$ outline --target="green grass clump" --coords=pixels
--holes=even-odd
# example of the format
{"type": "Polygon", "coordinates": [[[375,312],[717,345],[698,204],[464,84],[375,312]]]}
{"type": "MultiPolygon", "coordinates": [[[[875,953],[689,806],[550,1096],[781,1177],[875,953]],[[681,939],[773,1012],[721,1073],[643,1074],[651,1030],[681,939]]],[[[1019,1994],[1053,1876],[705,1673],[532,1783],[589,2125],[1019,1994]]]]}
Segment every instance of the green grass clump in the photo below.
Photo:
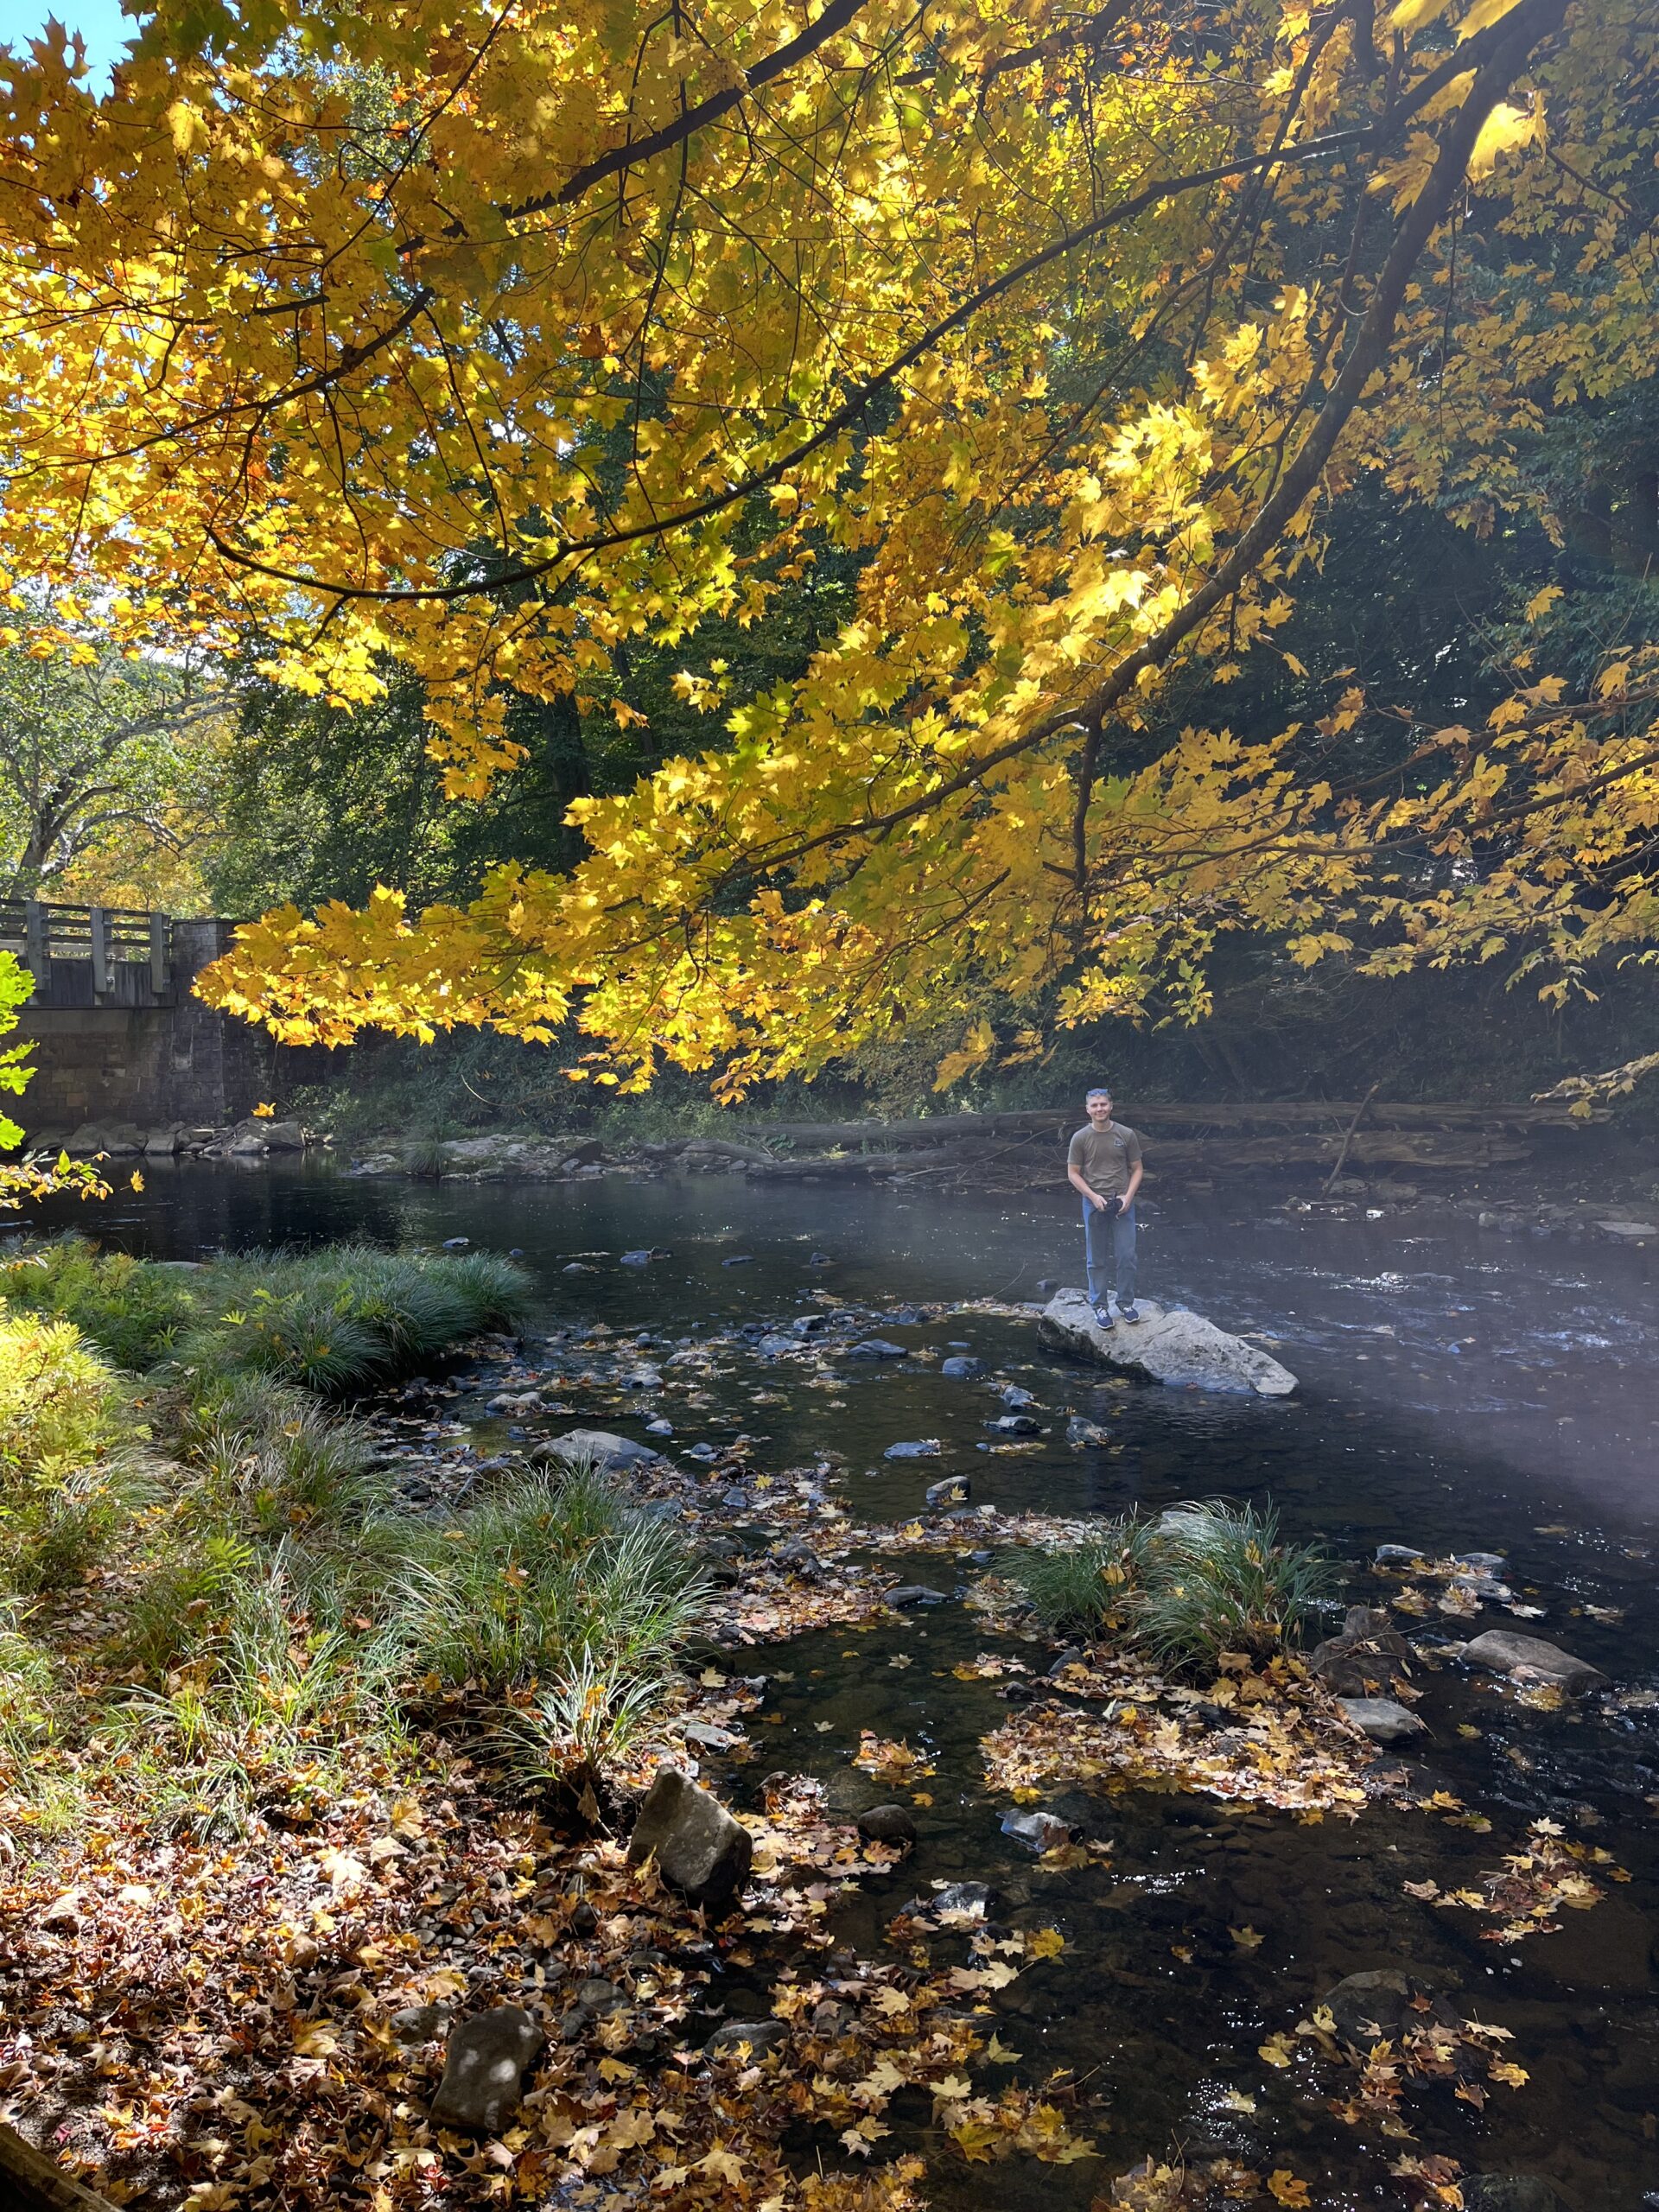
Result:
{"type": "Polygon", "coordinates": [[[220,1610],[211,1629],[158,1688],[137,1688],[128,1694],[106,1722],[108,1740],[133,1763],[162,1822],[208,1833],[236,1832],[252,1807],[329,1792],[329,1777],[349,1742],[385,1755],[397,1732],[397,1713],[386,1704],[378,1641],[353,1636],[336,1605],[319,1604],[319,1578],[300,1567],[288,1545],[228,1565],[221,1582],[207,1595],[220,1610]]]}
{"type": "Polygon", "coordinates": [[[702,1614],[709,1592],[695,1558],[672,1530],[627,1505],[601,1477],[581,1469],[566,1477],[542,1473],[476,1507],[429,1543],[406,1572],[397,1630],[409,1674],[452,1688],[469,1685],[497,1697],[529,1686],[567,1683],[585,1658],[600,1669],[635,1678],[658,1675],[702,1614]]]}
{"type": "Polygon", "coordinates": [[[134,1372],[149,1372],[165,1360],[188,1374],[258,1373],[334,1398],[412,1373],[468,1337],[518,1323],[527,1308],[532,1286],[523,1269],[495,1255],[417,1255],[348,1244],[308,1254],[260,1253],[219,1259],[190,1268],[101,1251],[83,1238],[66,1237],[16,1253],[0,1263],[0,1297],[16,1308],[72,1322],[105,1357],[134,1372]]]}
{"type": "Polygon", "coordinates": [[[146,1370],[164,1356],[195,1313],[190,1271],[146,1262],[119,1252],[102,1253],[86,1238],[67,1235],[7,1257],[0,1265],[0,1298],[11,1306],[69,1321],[117,1367],[137,1372],[146,1370]]]}
{"type": "Polygon", "coordinates": [[[1158,1548],[1155,1572],[1149,1574],[1135,1609],[1136,1633],[1153,1656],[1164,1663],[1215,1665],[1223,1652],[1241,1652],[1262,1662],[1300,1641],[1306,1625],[1338,1592],[1337,1567],[1315,1547],[1281,1541],[1275,1510],[1218,1501],[1185,1509],[1170,1524],[1158,1548]]]}
{"type": "Polygon", "coordinates": [[[1338,1593],[1338,1569],[1317,1548],[1283,1541],[1274,1509],[1213,1501],[1178,1508],[1154,1522],[1137,1518],[1109,1524],[1090,1542],[1055,1553],[1022,1554],[1008,1569],[1046,1624],[1058,1630],[1119,1637],[1172,1669],[1214,1669],[1224,1652],[1245,1654],[1255,1662],[1264,1662],[1300,1642],[1307,1625],[1338,1593]]]}
{"type": "Polygon", "coordinates": [[[385,1507],[390,1491],[374,1465],[378,1448],[369,1431],[358,1421],[331,1415],[283,1385],[268,1385],[265,1402],[251,1404],[245,1392],[223,1414],[209,1422],[192,1457],[202,1478],[185,1503],[197,1525],[272,1537],[316,1529],[340,1529],[353,1527],[385,1507]]]}
{"type": "Polygon", "coordinates": [[[417,1371],[463,1338],[520,1321],[529,1304],[531,1280],[515,1263],[492,1255],[430,1257],[346,1246],[305,1255],[259,1254],[215,1262],[204,1272],[199,1325],[178,1344],[176,1365],[188,1375],[260,1373],[299,1385],[323,1397],[337,1397],[417,1371]]]}
{"type": "Polygon", "coordinates": [[[1049,1553],[1022,1554],[1014,1567],[1014,1573],[1044,1624],[1062,1632],[1107,1633],[1122,1624],[1134,1593],[1139,1590],[1154,1543],[1151,1525],[1133,1517],[1107,1523],[1097,1536],[1078,1546],[1049,1553]]]}
{"type": "Polygon", "coordinates": [[[508,1707],[500,1732],[509,1764],[523,1781],[537,1788],[550,1785],[596,1810],[605,1769],[624,1757],[659,1710],[666,1685],[660,1675],[632,1673],[584,1649],[558,1679],[542,1689],[527,1707],[508,1707]]]}

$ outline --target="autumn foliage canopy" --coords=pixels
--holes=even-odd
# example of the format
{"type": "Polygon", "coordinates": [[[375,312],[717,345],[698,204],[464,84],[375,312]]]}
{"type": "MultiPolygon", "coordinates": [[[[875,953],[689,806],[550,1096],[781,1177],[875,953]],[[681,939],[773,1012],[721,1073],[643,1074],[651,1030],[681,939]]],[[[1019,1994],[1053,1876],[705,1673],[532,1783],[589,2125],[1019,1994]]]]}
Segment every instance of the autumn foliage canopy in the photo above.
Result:
{"type": "Polygon", "coordinates": [[[505,702],[575,695],[635,639],[691,640],[706,617],[764,624],[773,598],[831,557],[856,563],[855,612],[798,679],[732,706],[716,666],[683,677],[709,743],[578,811],[589,854],[568,876],[499,868],[471,906],[409,913],[399,899],[265,917],[208,980],[217,1001],[296,1040],[482,1022],[533,1038],[578,1023],[590,1075],[633,1084],[667,1058],[725,1083],[819,1067],[900,1024],[959,1036],[942,1073],[1039,1051],[1054,1023],[1204,1006],[1205,960],[1223,931],[1274,931],[1301,962],[1338,952],[1375,969],[1497,956],[1554,991],[1654,938],[1659,653],[1614,639],[1586,675],[1519,645],[1497,712],[1447,729],[1338,680],[1323,713],[1267,741],[1229,734],[1229,689],[1268,653],[1322,558],[1331,505],[1368,472],[1483,534],[1520,514],[1560,533],[1537,442],[1563,414],[1616,401],[1653,375],[1659,10],[1652,0],[670,0],[658,10],[561,0],[162,2],[105,93],[57,35],[0,65],[0,565],[61,647],[248,652],[285,683],[346,702],[371,699],[398,664],[424,682],[433,747],[462,805],[513,761],[505,702]],[[1383,713],[1406,731],[1386,776],[1352,772],[1352,736],[1383,713]],[[1170,687],[1199,672],[1211,711],[1174,721],[1170,687]]]}

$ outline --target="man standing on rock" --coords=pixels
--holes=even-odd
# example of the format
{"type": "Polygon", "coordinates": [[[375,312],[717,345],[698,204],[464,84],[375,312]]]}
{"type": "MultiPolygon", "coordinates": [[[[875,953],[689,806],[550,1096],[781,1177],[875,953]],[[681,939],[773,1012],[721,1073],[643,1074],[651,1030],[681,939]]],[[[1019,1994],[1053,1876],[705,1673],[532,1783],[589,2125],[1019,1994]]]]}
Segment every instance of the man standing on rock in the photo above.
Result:
{"type": "Polygon", "coordinates": [[[1110,1331],[1115,1323],[1108,1300],[1108,1255],[1115,1264],[1118,1316],[1132,1325],[1141,1319],[1135,1305],[1136,1242],[1134,1202],[1143,1177],[1141,1147],[1136,1132],[1113,1121],[1111,1091],[1103,1085],[1089,1090],[1085,1102],[1090,1122],[1072,1136],[1068,1150],[1067,1179],[1082,1197],[1089,1294],[1097,1327],[1110,1331]]]}

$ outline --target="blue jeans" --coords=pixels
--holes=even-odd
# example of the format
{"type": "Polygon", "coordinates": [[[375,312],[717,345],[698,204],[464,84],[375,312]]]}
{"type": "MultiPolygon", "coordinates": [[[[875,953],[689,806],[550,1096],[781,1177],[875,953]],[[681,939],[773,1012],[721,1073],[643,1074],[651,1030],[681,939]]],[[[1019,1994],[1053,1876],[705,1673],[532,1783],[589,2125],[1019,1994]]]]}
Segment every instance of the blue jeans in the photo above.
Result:
{"type": "Polygon", "coordinates": [[[1116,1298],[1120,1306],[1134,1302],[1136,1278],[1136,1232],[1133,1206],[1114,1216],[1102,1212],[1085,1200],[1083,1213],[1089,1295],[1091,1304],[1098,1306],[1107,1302],[1109,1265],[1115,1269],[1116,1298]]]}

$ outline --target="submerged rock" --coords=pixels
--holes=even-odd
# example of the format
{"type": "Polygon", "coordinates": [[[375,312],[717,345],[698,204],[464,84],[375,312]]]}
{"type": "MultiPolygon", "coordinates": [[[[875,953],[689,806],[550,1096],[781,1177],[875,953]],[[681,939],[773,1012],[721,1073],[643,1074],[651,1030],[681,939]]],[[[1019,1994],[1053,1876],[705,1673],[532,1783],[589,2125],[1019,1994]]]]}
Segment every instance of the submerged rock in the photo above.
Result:
{"type": "Polygon", "coordinates": [[[1414,1713],[1395,1700],[1383,1697],[1340,1697],[1338,1701],[1345,1716],[1371,1740],[1390,1745],[1428,1732],[1425,1723],[1414,1713]]]}
{"type": "Polygon", "coordinates": [[[907,1808],[896,1803],[886,1803],[870,1807],[860,1814],[857,1820],[858,1832],[867,1840],[884,1846],[906,1848],[914,1844],[918,1834],[914,1818],[907,1808]]]}
{"type": "Polygon", "coordinates": [[[777,2050],[788,2040],[789,2030],[786,2023],[779,2019],[736,2019],[725,2022],[714,2031],[703,2047],[704,2056],[742,2056],[746,2050],[751,2057],[760,2059],[777,2050]]]}
{"type": "Polygon", "coordinates": [[[1364,1699],[1386,1682],[1408,1674],[1413,1650],[1384,1610],[1357,1605],[1348,1608],[1341,1634],[1319,1643],[1309,1656],[1309,1669],[1338,1697],[1364,1699]]]}
{"type": "Polygon", "coordinates": [[[986,1362],[971,1355],[956,1355],[942,1361],[939,1371],[942,1376],[954,1379],[974,1379],[986,1373],[986,1362]]]}
{"type": "Polygon", "coordinates": [[[989,1430],[1001,1434],[1023,1436],[1040,1433],[1040,1423],[1028,1414],[1015,1413],[1002,1415],[983,1424],[989,1430]]]}
{"type": "Polygon", "coordinates": [[[663,1880],[696,1903],[721,1904],[730,1899],[747,1880],[753,1858],[753,1840],[749,1833],[714,1796],[675,1768],[661,1768],[644,1801],[628,1846],[628,1863],[635,1866],[653,1856],[663,1880]]]}
{"type": "Polygon", "coordinates": [[[1096,1324],[1087,1299],[1082,1291],[1065,1290],[1055,1296],[1039,1316],[1039,1332],[1046,1342],[1115,1366],[1139,1370],[1163,1383],[1276,1396],[1288,1395],[1297,1388],[1297,1378],[1264,1351],[1195,1313],[1141,1303],[1140,1321],[1103,1332],[1096,1324]]]}
{"type": "Polygon", "coordinates": [[[936,1438],[898,1442],[887,1446],[883,1456],[888,1459],[903,1460],[940,1456],[942,1449],[941,1440],[936,1438]]]}
{"type": "Polygon", "coordinates": [[[1459,2177],[1464,2212],[1567,2212],[1564,2199],[1547,2178],[1536,2175],[1513,2174],[1506,2175],[1476,2175],[1459,2177]]]}
{"type": "Polygon", "coordinates": [[[1000,1824],[1001,1833],[1020,1841],[1039,1855],[1053,1850],[1072,1840],[1073,1831],[1069,1824],[1056,1815],[1044,1812],[1013,1813],[1004,1815],[1000,1824]]]}
{"type": "Polygon", "coordinates": [[[871,1360],[888,1358],[901,1358],[906,1357],[906,1349],[888,1340],[874,1338],[857,1341],[849,1347],[845,1356],[850,1359],[871,1360]]]}
{"type": "Polygon", "coordinates": [[[891,1588],[883,1593],[884,1603],[892,1607],[904,1608],[914,1605],[932,1605],[947,1602],[947,1594],[929,1586],[915,1585],[901,1585],[891,1588]]]}
{"type": "Polygon", "coordinates": [[[1066,1431],[1067,1441],[1076,1446],[1085,1448],[1096,1448],[1108,1445],[1111,1440],[1109,1432],[1101,1425],[1081,1416],[1075,1416],[1068,1421],[1066,1431]]]}
{"type": "Polygon", "coordinates": [[[968,1476],[956,1475],[945,1478],[929,1486],[925,1493],[925,1503],[931,1507],[966,1502],[971,1494],[971,1484],[968,1476]]]}
{"type": "Polygon", "coordinates": [[[529,2014],[518,2005],[499,2006],[458,2023],[448,2037],[442,2080],[430,2111],[435,2125],[480,2134],[498,2135],[518,2102],[523,2074],[542,2044],[541,2032],[529,2014]]]}
{"type": "Polygon", "coordinates": [[[1407,1974],[1396,1968],[1353,1974],[1338,1983],[1321,2001],[1334,2020],[1337,2034],[1345,2042],[1365,2047],[1381,2038],[1397,2040],[1405,2027],[1420,2016],[1414,2003],[1418,1987],[1407,1974]]]}
{"type": "Polygon", "coordinates": [[[972,1881],[963,1881],[949,1885],[937,1891],[931,1899],[921,1901],[918,1909],[924,1912],[934,1914],[962,1913],[982,1917],[988,1912],[994,1893],[987,1884],[972,1881]]]}
{"type": "Polygon", "coordinates": [[[1487,1631],[1464,1646],[1461,1656],[1466,1662],[1496,1674],[1523,1673],[1573,1693],[1608,1679],[1600,1670],[1542,1639],[1504,1629],[1487,1631]]]}

